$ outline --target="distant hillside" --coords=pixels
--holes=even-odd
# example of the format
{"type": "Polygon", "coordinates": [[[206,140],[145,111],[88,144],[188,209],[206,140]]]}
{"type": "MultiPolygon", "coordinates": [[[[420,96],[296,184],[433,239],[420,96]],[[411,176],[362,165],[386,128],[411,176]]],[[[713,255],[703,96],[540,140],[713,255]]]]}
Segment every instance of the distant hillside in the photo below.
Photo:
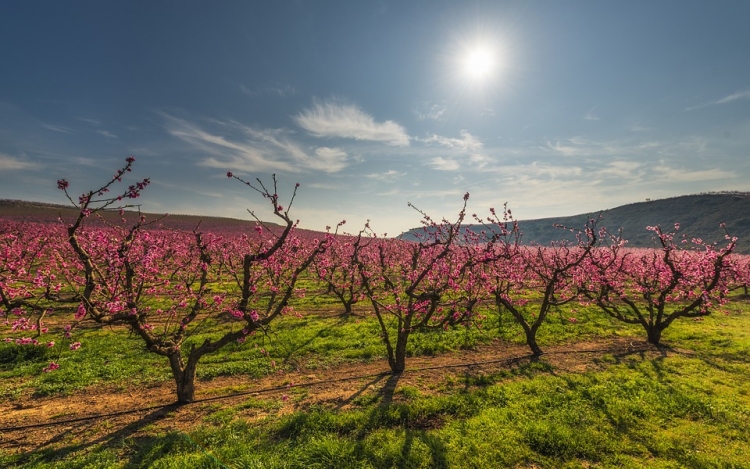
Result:
{"type": "MultiPolygon", "coordinates": [[[[78,215],[78,211],[70,206],[37,202],[14,200],[0,200],[0,218],[21,221],[40,222],[44,223],[57,222],[59,216],[66,222],[72,222],[78,215]]],[[[165,228],[181,230],[194,230],[199,224],[203,229],[216,228],[223,228],[238,229],[246,226],[248,230],[255,226],[255,221],[206,216],[170,214],[158,223],[165,228]]],[[[101,211],[102,218],[111,223],[117,223],[122,219],[117,211],[101,211]]],[[[124,213],[125,219],[131,222],[137,220],[137,212],[127,211],[124,213]]],[[[143,213],[148,220],[155,220],[165,214],[143,213]]],[[[280,227],[276,223],[265,223],[270,227],[280,227]]],[[[90,223],[96,223],[96,219],[92,216],[90,223]]]]}
{"type": "MultiPolygon", "coordinates": [[[[731,235],[739,238],[737,253],[750,253],[750,193],[732,192],[692,195],[635,203],[601,211],[602,219],[597,226],[605,227],[611,232],[616,232],[622,227],[623,237],[629,241],[628,245],[634,247],[655,247],[653,233],[646,230],[647,226],[659,225],[666,231],[673,231],[675,223],[680,223],[679,234],[685,234],[690,238],[701,238],[707,242],[725,242],[724,234],[719,225],[723,222],[731,235]]],[[[569,231],[555,228],[553,224],[560,224],[574,228],[582,228],[588,218],[596,218],[600,213],[595,212],[588,214],[519,221],[519,227],[523,233],[522,241],[526,244],[535,243],[546,245],[554,241],[575,240],[569,231]]],[[[474,225],[465,225],[469,229],[480,231],[481,227],[474,225]]],[[[406,234],[405,239],[413,239],[414,229],[406,234]]]]}
{"type": "MultiPolygon", "coordinates": [[[[602,211],[602,219],[598,225],[616,233],[621,227],[624,237],[632,247],[654,247],[653,233],[646,230],[646,226],[659,225],[666,231],[671,231],[676,223],[680,223],[680,233],[692,238],[696,236],[708,242],[724,242],[723,233],[719,226],[724,221],[730,234],[739,238],[737,253],[750,254],[750,193],[733,192],[692,195],[630,204],[602,211]]],[[[576,228],[583,227],[588,218],[599,216],[598,212],[588,214],[519,221],[525,244],[535,243],[546,245],[554,241],[574,240],[570,232],[553,227],[555,223],[576,228]]],[[[0,200],[0,218],[41,222],[55,222],[60,214],[66,220],[73,220],[78,212],[70,206],[13,200],[0,200]]],[[[249,229],[255,225],[254,221],[228,218],[188,215],[170,215],[160,223],[165,227],[173,229],[193,230],[200,220],[202,229],[218,228],[249,229]]],[[[104,219],[116,223],[120,218],[118,212],[103,212],[104,219]]],[[[414,239],[415,229],[401,236],[405,239],[414,239]]],[[[127,220],[135,220],[136,213],[126,212],[127,220]]],[[[147,214],[147,220],[157,219],[161,214],[147,214]]],[[[466,225],[466,229],[481,230],[480,226],[466,225]]]]}

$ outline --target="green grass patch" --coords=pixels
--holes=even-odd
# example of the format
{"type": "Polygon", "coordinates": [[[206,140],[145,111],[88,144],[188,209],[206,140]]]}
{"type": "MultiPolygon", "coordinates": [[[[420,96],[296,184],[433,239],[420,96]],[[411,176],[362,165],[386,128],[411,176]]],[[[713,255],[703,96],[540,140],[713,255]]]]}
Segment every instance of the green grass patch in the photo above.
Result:
{"type": "Polygon", "coordinates": [[[47,452],[22,456],[4,455],[0,463],[22,463],[27,467],[151,467],[388,468],[566,467],[744,468],[750,460],[750,401],[740,390],[750,385],[750,373],[717,368],[698,357],[674,355],[664,358],[644,358],[636,355],[621,358],[603,371],[583,374],[560,374],[551,369],[537,366],[524,379],[503,380],[467,390],[429,396],[412,387],[397,387],[392,399],[376,393],[358,398],[358,409],[346,411],[315,407],[286,416],[272,416],[253,424],[232,417],[233,408],[221,409],[211,415],[203,427],[187,435],[169,433],[88,448],[62,447],[54,454],[47,452]]]}

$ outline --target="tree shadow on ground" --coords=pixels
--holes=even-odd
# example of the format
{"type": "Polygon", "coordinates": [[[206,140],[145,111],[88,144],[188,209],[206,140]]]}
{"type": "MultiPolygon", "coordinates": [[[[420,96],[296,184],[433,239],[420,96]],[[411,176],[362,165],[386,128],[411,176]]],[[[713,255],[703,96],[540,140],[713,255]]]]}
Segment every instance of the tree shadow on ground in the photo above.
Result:
{"type": "Polygon", "coordinates": [[[91,449],[89,457],[110,449],[116,449],[120,453],[124,446],[129,448],[130,459],[124,467],[147,467],[159,457],[170,452],[175,445],[185,441],[185,436],[178,433],[172,433],[156,437],[142,436],[133,436],[148,426],[168,416],[179,408],[179,404],[170,404],[153,409],[149,413],[134,421],[110,433],[102,430],[102,426],[108,426],[109,419],[105,418],[88,420],[76,423],[39,444],[36,449],[21,455],[15,462],[22,465],[32,461],[41,462],[62,461],[74,456],[86,456],[81,454],[91,449]],[[84,435],[94,433],[102,435],[94,440],[88,440],[84,435]],[[65,441],[75,441],[75,443],[66,445],[65,441]],[[158,449],[153,448],[158,441],[158,449]]]}

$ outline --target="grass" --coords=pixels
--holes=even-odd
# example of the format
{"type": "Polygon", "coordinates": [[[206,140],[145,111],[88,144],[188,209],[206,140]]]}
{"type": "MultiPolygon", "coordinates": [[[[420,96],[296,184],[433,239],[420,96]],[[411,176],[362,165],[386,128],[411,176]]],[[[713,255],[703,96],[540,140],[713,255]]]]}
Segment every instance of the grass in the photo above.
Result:
{"type": "MultiPolygon", "coordinates": [[[[604,371],[581,374],[557,374],[554,369],[531,369],[527,379],[481,383],[464,391],[438,395],[425,395],[412,388],[395,389],[400,402],[384,403],[383,396],[358,399],[359,408],[344,412],[318,407],[285,416],[272,416],[254,424],[232,417],[227,410],[210,417],[204,426],[188,434],[166,433],[86,450],[39,452],[23,460],[27,467],[137,467],[360,468],[578,467],[741,468],[750,465],[750,398],[739,391],[750,384],[750,369],[742,373],[718,369],[702,358],[685,356],[646,358],[633,356],[612,360],[604,371]]],[[[9,464],[22,461],[19,457],[7,456],[0,461],[9,464]]]]}
{"type": "MultiPolygon", "coordinates": [[[[63,439],[54,447],[20,455],[0,452],[0,466],[39,468],[109,467],[302,468],[452,468],[507,467],[572,468],[584,467],[723,468],[750,468],[750,314],[746,303],[736,302],[699,321],[678,321],[665,331],[663,354],[608,355],[598,361],[598,371],[571,374],[542,360],[482,375],[446,375],[439,383],[400,385],[395,377],[383,390],[367,388],[353,400],[354,408],[343,411],[325,406],[306,407],[307,389],[294,387],[289,396],[301,409],[285,416],[279,400],[250,398],[235,404],[207,403],[202,423],[189,433],[147,427],[137,437],[119,436],[91,446],[63,439]],[[253,422],[237,415],[250,408],[267,416],[253,422]]],[[[275,325],[273,334],[254,343],[230,347],[202,361],[199,374],[203,380],[226,374],[261,375],[272,372],[271,359],[278,368],[300,366],[324,367],[384,357],[376,323],[371,318],[306,316],[287,316],[275,325]]],[[[22,356],[8,347],[0,349],[0,393],[12,397],[10,381],[38,394],[68,392],[98,383],[124,384],[169,379],[165,362],[139,348],[138,341],[116,331],[87,331],[83,346],[77,353],[55,348],[22,356]],[[51,355],[75,370],[67,382],[51,373],[36,375],[51,355]]],[[[611,336],[645,336],[640,328],[623,326],[594,311],[581,309],[556,311],[539,331],[541,347],[611,336]]],[[[411,355],[435,355],[499,339],[522,343],[521,329],[489,312],[481,328],[457,328],[447,332],[422,332],[412,335],[411,355]]]]}
{"type": "MultiPolygon", "coordinates": [[[[43,347],[24,347],[0,342],[0,399],[17,398],[29,392],[38,397],[69,393],[94,385],[119,386],[124,384],[144,385],[172,380],[167,359],[146,351],[142,341],[121,327],[109,329],[89,329],[78,332],[74,338],[84,344],[78,351],[69,351],[67,341],[59,343],[50,349],[43,347]],[[41,373],[52,359],[62,367],[56,373],[41,373]]],[[[329,368],[344,364],[386,359],[377,321],[370,315],[349,316],[306,314],[301,316],[287,315],[274,323],[268,335],[258,334],[243,344],[230,344],[214,354],[204,356],[198,368],[198,379],[204,381],[223,376],[244,376],[255,378],[266,376],[280,369],[293,369],[303,366],[309,369],[329,368]]],[[[452,351],[472,348],[498,339],[523,345],[524,336],[521,328],[506,314],[502,317],[490,309],[478,327],[459,326],[446,331],[418,331],[409,336],[408,356],[432,356],[452,351]]],[[[626,327],[593,310],[565,308],[550,315],[537,334],[541,347],[603,337],[640,334],[639,328],[626,327]],[[569,317],[576,317],[579,322],[571,323],[569,317]]],[[[206,323],[202,330],[215,331],[230,328],[231,324],[214,321],[206,323]]],[[[192,337],[192,343],[200,343],[211,334],[199,333],[192,337]]],[[[306,298],[297,308],[301,310],[308,306],[306,298]]]]}

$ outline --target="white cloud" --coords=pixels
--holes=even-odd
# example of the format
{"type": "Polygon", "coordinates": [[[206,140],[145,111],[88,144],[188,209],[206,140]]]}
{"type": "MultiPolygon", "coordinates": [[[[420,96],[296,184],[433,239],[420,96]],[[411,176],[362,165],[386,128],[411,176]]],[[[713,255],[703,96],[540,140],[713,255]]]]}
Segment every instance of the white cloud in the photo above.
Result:
{"type": "Polygon", "coordinates": [[[585,114],[584,118],[585,120],[598,121],[600,120],[600,117],[599,117],[594,114],[595,109],[596,111],[597,106],[596,106],[592,108],[585,114]]]}
{"type": "Polygon", "coordinates": [[[429,163],[434,169],[442,171],[453,171],[459,169],[460,166],[458,162],[452,159],[447,159],[439,156],[431,159],[429,163]]]}
{"type": "Polygon", "coordinates": [[[481,141],[476,137],[472,135],[466,130],[461,130],[460,132],[461,138],[453,138],[441,136],[434,134],[429,137],[418,140],[428,145],[434,143],[449,148],[455,148],[467,151],[480,151],[483,145],[481,141]]]}
{"type": "Polygon", "coordinates": [[[743,91],[737,92],[714,101],[708,102],[693,106],[685,108],[685,111],[690,111],[710,106],[730,103],[738,100],[745,99],[750,99],[750,90],[743,91]]]}
{"type": "Polygon", "coordinates": [[[329,101],[327,102],[315,102],[312,107],[304,110],[292,118],[298,125],[316,137],[332,137],[349,138],[357,140],[382,142],[396,146],[409,146],[409,137],[403,127],[395,122],[390,120],[380,123],[376,122],[373,117],[353,105],[329,101]]]}
{"type": "Polygon", "coordinates": [[[335,184],[316,182],[302,185],[306,188],[309,188],[325,190],[339,190],[346,189],[346,186],[341,184],[335,184]]]}
{"type": "Polygon", "coordinates": [[[298,92],[297,88],[291,85],[283,83],[275,83],[273,84],[256,88],[250,88],[243,84],[238,85],[241,91],[248,96],[253,97],[264,95],[277,96],[283,98],[290,97],[296,95],[298,92]]]}
{"type": "Polygon", "coordinates": [[[97,132],[107,138],[118,138],[117,136],[110,132],[106,130],[98,130],[97,132]]]}
{"type": "Polygon", "coordinates": [[[440,121],[444,119],[446,115],[447,111],[444,105],[435,103],[429,103],[429,102],[414,111],[417,116],[419,120],[428,120],[440,121]]]}
{"type": "Polygon", "coordinates": [[[716,104],[723,104],[731,102],[742,99],[750,99],[750,90],[745,90],[747,91],[738,92],[720,99],[716,101],[716,104]]]}
{"type": "Polygon", "coordinates": [[[74,132],[74,130],[70,128],[62,126],[49,124],[44,124],[43,122],[42,127],[46,128],[46,129],[61,133],[69,134],[74,132]]]}
{"type": "Polygon", "coordinates": [[[652,130],[652,128],[636,124],[629,127],[628,130],[632,132],[647,132],[652,130]]]}
{"type": "Polygon", "coordinates": [[[380,181],[386,183],[395,183],[399,179],[407,174],[406,172],[402,172],[394,170],[390,170],[380,173],[376,173],[368,174],[366,177],[380,181]]]}
{"type": "Polygon", "coordinates": [[[665,151],[674,144],[668,144],[661,142],[648,141],[644,142],[611,140],[613,141],[587,139],[580,137],[572,137],[561,141],[547,142],[547,148],[568,157],[599,157],[603,156],[642,155],[644,151],[649,151],[659,153],[665,151]]]}
{"type": "Polygon", "coordinates": [[[275,171],[298,172],[304,169],[333,173],[340,171],[347,166],[347,153],[340,148],[318,147],[311,153],[289,138],[290,132],[283,129],[257,129],[232,121],[223,121],[215,119],[207,119],[215,128],[210,131],[204,129],[193,123],[164,113],[160,113],[165,119],[168,132],[211,156],[205,157],[199,164],[203,166],[240,171],[275,171]]]}
{"type": "Polygon", "coordinates": [[[196,125],[164,113],[159,113],[166,121],[166,129],[172,135],[190,144],[197,149],[212,155],[203,159],[201,165],[210,167],[240,171],[280,171],[297,172],[298,170],[286,162],[268,158],[264,152],[256,147],[250,142],[234,142],[223,136],[217,135],[202,129],[196,125]]]}
{"type": "Polygon", "coordinates": [[[596,176],[611,177],[615,177],[621,179],[631,179],[644,174],[639,170],[644,166],[643,163],[632,161],[612,161],[604,168],[596,171],[596,176]]]}
{"type": "Polygon", "coordinates": [[[493,159],[486,155],[482,154],[474,154],[469,157],[469,162],[471,163],[479,169],[483,168],[492,162],[493,162],[493,159]]]}
{"type": "Polygon", "coordinates": [[[317,169],[331,173],[340,171],[347,166],[347,156],[346,152],[339,148],[320,147],[315,150],[315,155],[319,158],[315,159],[310,159],[308,162],[308,166],[313,169],[317,169]]]}
{"type": "Polygon", "coordinates": [[[673,168],[666,166],[657,166],[652,169],[660,174],[660,176],[674,182],[692,182],[735,178],[737,174],[730,172],[718,169],[700,170],[693,171],[682,169],[673,168]]]}
{"type": "Polygon", "coordinates": [[[4,154],[0,153],[0,170],[18,170],[29,169],[37,167],[37,165],[33,163],[27,162],[11,156],[4,154]]]}
{"type": "Polygon", "coordinates": [[[88,118],[78,117],[76,118],[81,121],[82,121],[94,126],[97,126],[101,124],[101,122],[97,120],[88,118]]]}

